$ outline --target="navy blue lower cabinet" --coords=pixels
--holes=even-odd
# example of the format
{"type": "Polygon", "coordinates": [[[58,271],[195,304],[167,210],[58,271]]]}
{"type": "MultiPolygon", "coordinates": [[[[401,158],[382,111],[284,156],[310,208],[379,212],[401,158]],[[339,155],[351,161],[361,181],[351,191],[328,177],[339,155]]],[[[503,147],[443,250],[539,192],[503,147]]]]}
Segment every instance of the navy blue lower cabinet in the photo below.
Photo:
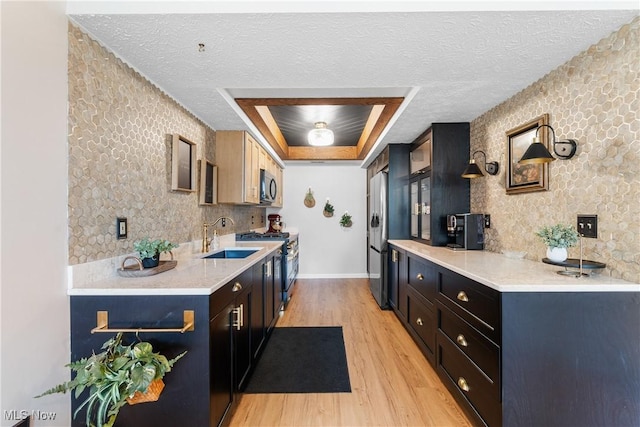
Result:
{"type": "Polygon", "coordinates": [[[573,426],[588,427],[611,426],[640,426],[640,311],[640,293],[620,292],[546,293],[502,293],[502,363],[503,381],[502,385],[503,427],[536,426],[573,426]]]}
{"type": "MultiPolygon", "coordinates": [[[[120,410],[115,426],[155,426],[176,427],[188,425],[199,426],[210,426],[210,390],[209,377],[211,373],[209,344],[209,296],[72,296],[71,301],[71,361],[91,355],[92,351],[99,352],[103,343],[116,333],[90,333],[96,325],[97,311],[108,311],[109,328],[175,328],[183,325],[183,310],[195,310],[195,330],[190,332],[164,332],[138,333],[139,339],[151,343],[155,351],[171,358],[186,350],[187,354],[175,364],[173,368],[163,379],[165,386],[158,401],[125,406],[120,410]]],[[[85,412],[83,409],[72,422],[73,427],[85,426],[85,412]]],[[[123,337],[126,344],[137,341],[136,333],[125,333],[123,337]]],[[[84,393],[79,401],[72,397],[72,413],[83,400],[84,393]]]]}
{"type": "MultiPolygon", "coordinates": [[[[127,333],[123,335],[126,344],[140,340],[151,342],[155,351],[171,358],[186,350],[187,354],[179,360],[163,379],[165,386],[158,401],[124,406],[120,411],[114,427],[185,427],[215,427],[228,424],[238,401],[239,393],[248,379],[256,360],[251,348],[265,346],[263,323],[252,325],[252,318],[262,319],[263,300],[253,298],[254,277],[262,290],[262,275],[254,276],[254,269],[250,268],[210,295],[116,296],[71,296],[71,360],[77,360],[100,351],[103,343],[117,332],[90,333],[97,325],[97,312],[108,312],[108,329],[170,329],[183,327],[185,310],[194,310],[194,330],[183,332],[151,332],[127,333]],[[252,344],[252,337],[260,344],[252,344]],[[257,311],[252,314],[253,305],[257,311]]],[[[73,421],[73,427],[85,426],[85,411],[81,410],[73,421]]],[[[84,399],[82,394],[79,401],[72,397],[72,412],[76,410],[84,399]]],[[[257,292],[262,299],[263,293],[257,292]]]]}
{"type": "MultiPolygon", "coordinates": [[[[408,273],[408,313],[406,317],[396,308],[396,313],[429,361],[433,359],[429,348],[435,344],[435,367],[440,378],[474,425],[493,427],[561,427],[640,426],[640,340],[640,292],[501,292],[425,259],[417,259],[413,255],[409,257],[408,273]],[[431,328],[430,320],[432,312],[435,316],[435,327],[431,328]]],[[[398,307],[404,298],[398,297],[398,307]]]]}

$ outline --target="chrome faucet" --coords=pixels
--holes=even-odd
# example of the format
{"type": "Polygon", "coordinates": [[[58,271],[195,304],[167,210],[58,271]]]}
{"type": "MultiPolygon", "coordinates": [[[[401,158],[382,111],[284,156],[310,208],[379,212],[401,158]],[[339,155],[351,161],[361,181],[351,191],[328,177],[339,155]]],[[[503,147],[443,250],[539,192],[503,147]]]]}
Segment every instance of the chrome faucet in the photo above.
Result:
{"type": "Polygon", "coordinates": [[[235,224],[233,219],[229,217],[220,217],[212,223],[203,223],[202,251],[202,253],[206,253],[210,251],[211,240],[208,237],[208,227],[214,227],[218,222],[222,221],[222,225],[225,226],[225,221],[228,219],[234,226],[235,224]]]}

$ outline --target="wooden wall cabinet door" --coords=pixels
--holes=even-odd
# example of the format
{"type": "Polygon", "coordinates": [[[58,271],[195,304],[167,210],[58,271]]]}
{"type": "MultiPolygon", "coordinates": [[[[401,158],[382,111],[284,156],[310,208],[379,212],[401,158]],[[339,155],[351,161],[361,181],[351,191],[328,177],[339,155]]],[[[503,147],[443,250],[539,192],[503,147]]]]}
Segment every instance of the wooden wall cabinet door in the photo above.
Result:
{"type": "Polygon", "coordinates": [[[218,167],[218,203],[246,204],[259,204],[260,152],[260,146],[251,135],[243,131],[216,131],[215,163],[218,167]]]}
{"type": "Polygon", "coordinates": [[[277,185],[277,193],[275,201],[272,203],[271,207],[283,207],[283,169],[278,166],[274,161],[273,168],[274,166],[274,173],[273,174],[275,177],[277,185]]]}

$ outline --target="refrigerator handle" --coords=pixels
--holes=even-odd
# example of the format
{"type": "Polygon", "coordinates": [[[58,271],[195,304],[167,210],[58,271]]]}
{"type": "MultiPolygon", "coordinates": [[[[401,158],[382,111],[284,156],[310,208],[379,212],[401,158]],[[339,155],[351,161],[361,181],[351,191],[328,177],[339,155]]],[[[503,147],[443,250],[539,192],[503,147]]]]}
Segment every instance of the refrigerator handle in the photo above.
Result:
{"type": "Polygon", "coordinates": [[[375,228],[379,227],[380,224],[380,220],[378,214],[374,213],[373,215],[372,213],[371,223],[370,221],[371,228],[375,228]]]}

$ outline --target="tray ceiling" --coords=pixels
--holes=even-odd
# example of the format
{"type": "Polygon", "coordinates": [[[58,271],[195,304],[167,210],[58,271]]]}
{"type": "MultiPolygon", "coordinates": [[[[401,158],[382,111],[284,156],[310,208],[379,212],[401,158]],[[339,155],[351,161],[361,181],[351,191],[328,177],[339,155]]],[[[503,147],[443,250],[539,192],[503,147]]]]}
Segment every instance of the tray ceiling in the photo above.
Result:
{"type": "Polygon", "coordinates": [[[410,143],[434,122],[471,121],[626,24],[639,14],[637,2],[589,2],[589,8],[577,2],[502,2],[483,12],[475,2],[231,2],[159,2],[68,2],[69,18],[212,128],[246,130],[281,159],[349,158],[363,160],[363,167],[389,143],[410,143]],[[403,98],[391,115],[386,108],[371,133],[375,135],[353,145],[365,112],[363,105],[331,103],[343,119],[329,121],[330,129],[348,129],[351,143],[337,142],[336,146],[312,150],[299,144],[309,123],[296,123],[314,103],[292,105],[299,101],[319,98],[323,100],[346,98],[403,98]],[[274,123],[267,123],[258,112],[263,106],[269,111],[274,123]],[[236,99],[261,100],[241,107],[236,99]],[[269,100],[290,99],[272,107],[269,100]],[[303,3],[314,6],[304,11],[303,3]],[[466,4],[466,10],[454,9],[466,4]]]}

